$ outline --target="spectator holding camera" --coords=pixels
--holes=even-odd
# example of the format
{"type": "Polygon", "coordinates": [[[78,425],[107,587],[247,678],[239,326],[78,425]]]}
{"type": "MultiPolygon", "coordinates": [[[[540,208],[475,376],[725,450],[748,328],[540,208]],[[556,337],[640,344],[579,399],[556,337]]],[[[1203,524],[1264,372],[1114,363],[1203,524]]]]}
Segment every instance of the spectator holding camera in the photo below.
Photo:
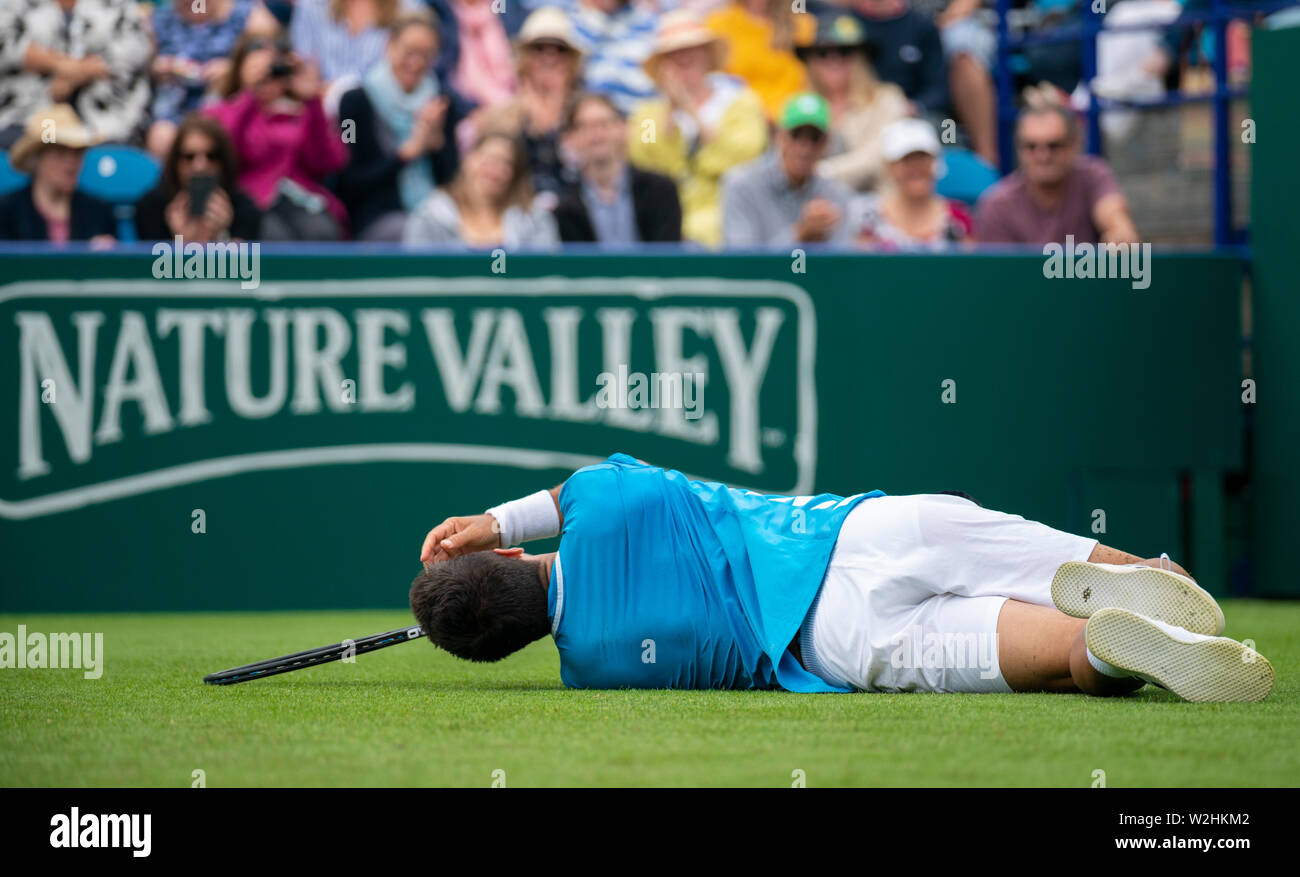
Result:
{"type": "Polygon", "coordinates": [[[179,234],[185,241],[202,243],[232,240],[259,240],[261,215],[252,200],[237,187],[238,170],[234,147],[224,129],[211,117],[196,113],[187,116],[180,123],[165,158],[160,182],[137,203],[135,213],[137,236],[141,241],[171,240],[179,234]]]}
{"type": "Polygon", "coordinates": [[[5,0],[0,3],[0,147],[8,147],[21,133],[29,115],[54,103],[68,103],[90,131],[104,140],[129,141],[142,135],[150,100],[148,70],[153,49],[147,25],[134,0],[5,0]]]}
{"type": "Polygon", "coordinates": [[[157,7],[151,19],[157,46],[151,69],[153,85],[152,121],[146,139],[146,148],[160,160],[168,155],[180,120],[198,107],[209,88],[214,88],[229,70],[229,57],[239,36],[246,31],[253,32],[275,27],[274,18],[258,0],[208,0],[203,4],[196,4],[191,0],[173,0],[157,7]]]}
{"type": "Polygon", "coordinates": [[[293,53],[287,40],[282,36],[245,36],[237,43],[227,77],[223,81],[223,102],[204,110],[220,122],[233,141],[239,164],[239,184],[263,212],[261,234],[265,241],[337,240],[346,235],[348,224],[343,204],[321,184],[325,178],[338,172],[347,163],[348,153],[336,126],[327,116],[321,102],[322,79],[316,66],[293,53]]]}
{"type": "Polygon", "coordinates": [[[521,140],[506,132],[488,130],[481,133],[466,154],[455,178],[429,195],[409,217],[403,239],[408,244],[460,245],[476,248],[554,248],[559,241],[554,218],[533,196],[525,151],[521,140]]]}
{"type": "Polygon", "coordinates": [[[385,58],[368,71],[361,86],[344,94],[340,103],[340,120],[353,126],[352,137],[345,138],[352,157],[338,178],[336,190],[346,205],[357,239],[375,241],[401,241],[408,215],[440,184],[453,178],[460,158],[454,129],[469,109],[466,101],[447,87],[434,72],[440,44],[434,17],[426,10],[412,10],[399,15],[391,25],[385,58]]]}
{"type": "Polygon", "coordinates": [[[69,104],[59,104],[32,114],[26,121],[23,132],[9,150],[10,163],[17,170],[31,175],[27,185],[0,198],[0,240],[47,241],[57,243],[80,241],[109,245],[115,241],[115,223],[111,205],[76,190],[86,149],[101,139],[83,123],[69,104]]]}

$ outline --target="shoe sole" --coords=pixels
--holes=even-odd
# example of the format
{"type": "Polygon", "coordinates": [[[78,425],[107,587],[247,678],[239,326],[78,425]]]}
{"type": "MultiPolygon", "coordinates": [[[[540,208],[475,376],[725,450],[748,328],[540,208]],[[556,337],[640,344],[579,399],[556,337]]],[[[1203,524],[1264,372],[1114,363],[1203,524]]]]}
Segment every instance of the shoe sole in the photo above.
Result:
{"type": "Polygon", "coordinates": [[[1087,562],[1066,562],[1059,567],[1053,578],[1051,591],[1054,604],[1063,612],[1074,617],[1089,618],[1100,609],[1109,608],[1125,609],[1200,634],[1218,636],[1223,632],[1225,623],[1222,610],[1212,596],[1190,579],[1173,572],[1151,567],[1111,569],[1087,562]]]}
{"type": "Polygon", "coordinates": [[[1102,660],[1159,684],[1184,700],[1192,702],[1256,702],[1264,699],[1273,689],[1276,674],[1267,659],[1235,640],[1219,637],[1193,642],[1185,642],[1170,635],[1147,619],[1125,609],[1107,608],[1098,611],[1089,619],[1086,629],[1086,644],[1091,653],[1102,660]]]}

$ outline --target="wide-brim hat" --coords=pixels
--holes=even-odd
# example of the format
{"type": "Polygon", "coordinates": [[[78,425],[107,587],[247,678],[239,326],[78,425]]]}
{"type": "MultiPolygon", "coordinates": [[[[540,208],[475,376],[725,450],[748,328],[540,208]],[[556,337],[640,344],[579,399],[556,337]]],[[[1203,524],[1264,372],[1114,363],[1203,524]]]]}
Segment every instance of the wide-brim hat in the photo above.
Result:
{"type": "Polygon", "coordinates": [[[865,25],[859,17],[849,12],[834,12],[817,15],[815,31],[810,40],[795,46],[795,54],[806,63],[809,54],[815,49],[836,48],[862,51],[870,59],[874,60],[878,55],[879,46],[868,35],[865,25]]]}
{"type": "Polygon", "coordinates": [[[658,64],[664,55],[680,50],[702,46],[709,46],[713,48],[715,69],[723,66],[727,45],[721,36],[707,27],[703,19],[690,9],[678,9],[662,15],[649,55],[643,63],[643,68],[651,78],[655,78],[658,64]]]}
{"type": "Polygon", "coordinates": [[[100,143],[103,138],[95,134],[80,118],[71,106],[65,103],[45,108],[32,114],[26,121],[22,135],[14,142],[9,151],[10,165],[20,173],[30,173],[36,156],[43,147],[57,145],[75,149],[85,149],[100,143]]]}
{"type": "Polygon", "coordinates": [[[516,38],[516,46],[522,48],[539,44],[548,44],[559,45],[581,56],[583,52],[578,40],[572,20],[564,10],[554,6],[542,6],[533,11],[525,20],[516,38]]]}

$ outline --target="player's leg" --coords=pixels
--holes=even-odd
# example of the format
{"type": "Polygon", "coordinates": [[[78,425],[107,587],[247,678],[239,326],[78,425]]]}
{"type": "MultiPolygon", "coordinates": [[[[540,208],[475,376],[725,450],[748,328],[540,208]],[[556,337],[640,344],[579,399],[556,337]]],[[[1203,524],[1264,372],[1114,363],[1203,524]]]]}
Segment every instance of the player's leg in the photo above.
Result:
{"type": "Polygon", "coordinates": [[[1188,572],[1178,564],[1164,558],[1143,559],[1138,556],[1098,543],[1088,558],[1089,563],[1102,563],[1116,565],[1129,565],[1138,564],[1161,569],[1163,564],[1168,563],[1168,568],[1175,572],[1188,578],[1192,578],[1188,572]]]}
{"type": "Polygon", "coordinates": [[[1018,692],[1080,692],[1100,696],[1124,694],[1135,690],[1144,684],[1142,680],[1132,677],[1116,678],[1099,673],[1088,660],[1085,636],[1086,621],[1068,616],[1055,609],[1008,599],[1003,604],[997,623],[999,667],[1003,679],[1011,690],[1018,692]]]}

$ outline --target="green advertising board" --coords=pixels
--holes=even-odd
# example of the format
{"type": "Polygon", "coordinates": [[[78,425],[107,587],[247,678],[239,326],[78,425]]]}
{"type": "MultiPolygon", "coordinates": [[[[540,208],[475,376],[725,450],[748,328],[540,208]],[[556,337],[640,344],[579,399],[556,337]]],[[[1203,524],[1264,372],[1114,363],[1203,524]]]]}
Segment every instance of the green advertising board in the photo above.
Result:
{"type": "Polygon", "coordinates": [[[1217,590],[1225,583],[1221,477],[1241,465],[1239,264],[1218,256],[1157,256],[1146,289],[1124,280],[1047,279],[1041,256],[882,257],[826,255],[523,256],[345,255],[263,255],[256,289],[228,280],[157,280],[148,254],[0,257],[0,404],[8,425],[0,434],[0,524],[7,552],[0,592],[3,611],[392,607],[404,604],[424,533],[437,522],[560,482],[573,470],[618,450],[701,477],[775,493],[966,490],[990,507],[1031,517],[1149,557],[1167,550],[1217,590]]]}

